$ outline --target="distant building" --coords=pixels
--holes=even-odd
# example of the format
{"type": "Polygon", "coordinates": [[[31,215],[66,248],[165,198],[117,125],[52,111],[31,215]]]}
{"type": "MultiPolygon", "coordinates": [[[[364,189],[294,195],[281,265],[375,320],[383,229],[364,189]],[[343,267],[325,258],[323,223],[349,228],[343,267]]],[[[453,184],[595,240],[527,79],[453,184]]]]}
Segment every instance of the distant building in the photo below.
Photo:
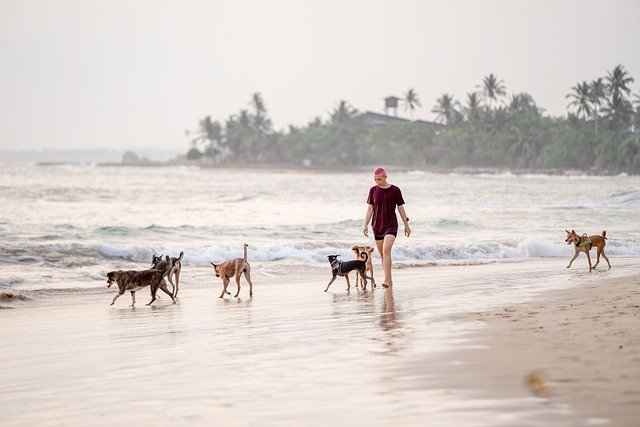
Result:
{"type": "Polygon", "coordinates": [[[431,127],[437,133],[439,133],[446,129],[445,125],[438,123],[419,120],[411,121],[407,119],[388,115],[367,111],[356,116],[356,118],[362,121],[365,126],[382,126],[392,122],[402,122],[419,124],[431,127]]]}
{"type": "Polygon", "coordinates": [[[385,105],[385,114],[388,115],[389,109],[393,109],[394,113],[394,116],[397,117],[397,114],[398,102],[400,98],[393,96],[389,96],[385,98],[384,97],[385,105]]]}

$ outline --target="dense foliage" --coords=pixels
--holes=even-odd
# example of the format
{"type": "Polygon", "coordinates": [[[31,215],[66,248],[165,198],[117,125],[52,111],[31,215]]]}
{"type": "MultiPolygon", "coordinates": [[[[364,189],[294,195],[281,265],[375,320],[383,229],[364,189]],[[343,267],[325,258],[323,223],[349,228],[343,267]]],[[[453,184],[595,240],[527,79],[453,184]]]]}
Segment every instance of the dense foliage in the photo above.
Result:
{"type": "MultiPolygon", "coordinates": [[[[447,167],[464,166],[529,169],[574,169],[587,171],[640,173],[640,94],[632,95],[629,85],[634,81],[620,64],[604,77],[576,84],[568,95],[568,117],[548,117],[528,93],[508,94],[502,81],[492,74],[484,78],[480,90],[468,93],[465,102],[461,103],[445,92],[432,110],[439,122],[446,125],[446,130],[440,131],[426,122],[397,119],[384,125],[367,125],[346,101],[340,101],[325,122],[319,117],[300,129],[291,125],[286,133],[274,131],[261,95],[253,94],[249,108],[229,117],[223,125],[207,116],[201,120],[195,137],[188,133],[192,146],[187,158],[212,163],[271,163],[319,166],[389,164],[414,167],[429,166],[447,167]]],[[[405,94],[404,105],[411,115],[420,103],[417,92],[411,89],[405,94]]]]}

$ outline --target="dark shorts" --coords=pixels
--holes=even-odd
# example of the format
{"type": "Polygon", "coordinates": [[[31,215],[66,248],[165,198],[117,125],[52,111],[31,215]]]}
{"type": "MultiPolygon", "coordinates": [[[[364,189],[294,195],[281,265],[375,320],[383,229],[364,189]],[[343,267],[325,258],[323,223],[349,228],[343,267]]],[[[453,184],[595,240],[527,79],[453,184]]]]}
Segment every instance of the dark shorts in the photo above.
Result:
{"type": "Polygon", "coordinates": [[[392,235],[395,237],[397,237],[397,232],[388,232],[381,236],[377,235],[374,232],[374,240],[378,241],[383,240],[385,235],[392,235]]]}

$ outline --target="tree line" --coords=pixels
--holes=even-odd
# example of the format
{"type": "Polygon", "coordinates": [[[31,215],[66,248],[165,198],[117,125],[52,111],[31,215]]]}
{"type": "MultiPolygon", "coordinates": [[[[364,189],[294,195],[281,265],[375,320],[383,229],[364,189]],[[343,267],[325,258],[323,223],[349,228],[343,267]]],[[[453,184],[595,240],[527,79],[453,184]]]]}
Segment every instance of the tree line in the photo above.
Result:
{"type": "MultiPolygon", "coordinates": [[[[367,125],[357,110],[346,101],[340,101],[324,120],[319,116],[303,127],[291,126],[285,131],[275,132],[261,95],[257,92],[252,97],[248,107],[220,122],[208,116],[200,120],[197,131],[187,133],[191,147],[187,154],[188,159],[211,163],[242,163],[255,164],[270,163],[319,166],[389,164],[414,167],[451,167],[462,166],[531,169],[574,169],[586,171],[640,174],[640,93],[632,94],[630,85],[634,80],[620,64],[605,76],[577,83],[566,96],[568,112],[566,117],[548,117],[528,93],[507,93],[504,82],[491,73],[461,102],[448,93],[443,94],[432,109],[438,123],[446,125],[444,130],[421,121],[393,120],[383,125],[367,125]]],[[[413,88],[404,93],[403,107],[411,116],[421,104],[419,96],[413,88]]]]}

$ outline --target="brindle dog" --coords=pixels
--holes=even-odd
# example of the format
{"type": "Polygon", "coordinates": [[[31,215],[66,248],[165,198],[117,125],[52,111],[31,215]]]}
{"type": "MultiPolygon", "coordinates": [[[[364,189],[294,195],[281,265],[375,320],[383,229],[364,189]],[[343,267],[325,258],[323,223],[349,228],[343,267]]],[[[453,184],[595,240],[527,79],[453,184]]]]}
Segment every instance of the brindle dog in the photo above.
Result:
{"type": "Polygon", "coordinates": [[[127,291],[131,291],[132,303],[131,307],[135,306],[135,292],[148,286],[150,287],[152,299],[147,305],[152,304],[156,299],[156,293],[158,288],[170,296],[174,303],[176,302],[172,294],[168,290],[163,277],[171,270],[172,265],[170,257],[166,256],[167,267],[164,271],[160,271],[153,269],[139,271],[133,270],[122,270],[112,271],[107,273],[107,282],[109,288],[116,281],[119,291],[112,301],[111,305],[113,305],[117,299],[127,291]]]}
{"type": "Polygon", "coordinates": [[[571,267],[572,263],[578,256],[580,252],[584,252],[587,256],[589,267],[589,272],[597,266],[600,261],[600,256],[602,255],[606,261],[610,270],[611,266],[609,260],[604,251],[607,239],[605,230],[602,231],[602,235],[580,236],[573,230],[570,231],[566,230],[566,235],[565,242],[569,245],[574,245],[575,253],[567,268],[571,267]],[[595,265],[591,266],[590,250],[595,246],[597,250],[597,257],[595,265]]]}
{"type": "MultiPolygon", "coordinates": [[[[174,298],[178,298],[177,297],[179,286],[179,279],[181,271],[181,261],[185,252],[180,251],[179,258],[171,257],[172,267],[166,275],[167,279],[172,286],[172,293],[174,298]],[[175,279],[175,285],[172,280],[172,275],[175,279]]],[[[162,259],[163,255],[157,256],[153,255],[151,264],[150,268],[160,271],[165,271],[167,266],[167,262],[162,259]]]]}
{"type": "Polygon", "coordinates": [[[235,278],[237,285],[237,291],[234,297],[238,297],[240,290],[240,277],[243,272],[245,277],[250,287],[249,295],[252,296],[252,283],[250,277],[250,265],[247,260],[247,248],[248,246],[245,242],[244,247],[244,258],[238,258],[226,261],[220,264],[215,264],[211,262],[216,277],[221,277],[223,282],[223,287],[222,292],[219,298],[223,298],[225,294],[230,294],[227,290],[231,277],[235,276],[235,278]]]}

